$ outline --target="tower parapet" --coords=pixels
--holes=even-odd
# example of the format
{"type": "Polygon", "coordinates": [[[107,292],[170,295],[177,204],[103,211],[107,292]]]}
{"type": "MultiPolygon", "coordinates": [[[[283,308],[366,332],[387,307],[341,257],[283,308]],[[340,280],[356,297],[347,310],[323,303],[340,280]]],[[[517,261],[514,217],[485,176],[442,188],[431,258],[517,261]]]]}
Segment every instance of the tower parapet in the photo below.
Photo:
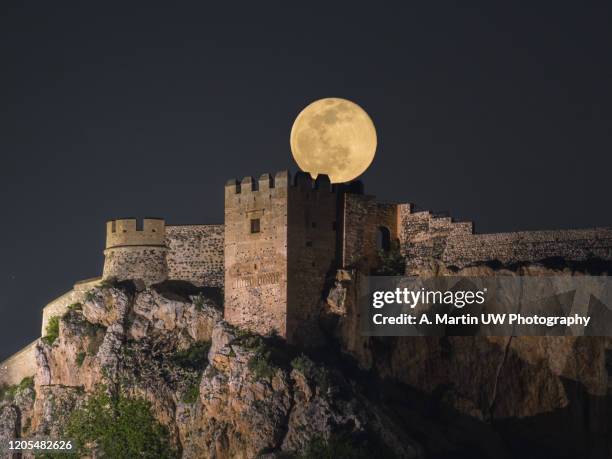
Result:
{"type": "Polygon", "coordinates": [[[155,218],[146,218],[142,220],[142,226],[137,225],[139,222],[134,218],[127,219],[117,219],[106,222],[107,229],[106,240],[106,248],[120,247],[125,246],[165,246],[165,223],[163,219],[155,218]]]}
{"type": "Polygon", "coordinates": [[[158,283],[168,279],[168,267],[166,257],[168,249],[165,242],[165,223],[163,219],[151,218],[142,219],[142,225],[134,218],[112,220],[107,222],[107,229],[103,280],[113,279],[121,281],[128,279],[140,279],[147,285],[158,283]]]}

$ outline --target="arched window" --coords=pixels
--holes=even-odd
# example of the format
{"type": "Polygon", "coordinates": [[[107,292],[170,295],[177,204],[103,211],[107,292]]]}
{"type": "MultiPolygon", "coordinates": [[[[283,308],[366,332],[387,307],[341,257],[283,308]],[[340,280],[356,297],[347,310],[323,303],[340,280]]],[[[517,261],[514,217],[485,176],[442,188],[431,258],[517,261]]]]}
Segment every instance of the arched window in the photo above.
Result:
{"type": "Polygon", "coordinates": [[[383,226],[379,226],[377,230],[377,238],[376,242],[378,250],[389,251],[391,247],[391,238],[389,229],[383,226]]]}

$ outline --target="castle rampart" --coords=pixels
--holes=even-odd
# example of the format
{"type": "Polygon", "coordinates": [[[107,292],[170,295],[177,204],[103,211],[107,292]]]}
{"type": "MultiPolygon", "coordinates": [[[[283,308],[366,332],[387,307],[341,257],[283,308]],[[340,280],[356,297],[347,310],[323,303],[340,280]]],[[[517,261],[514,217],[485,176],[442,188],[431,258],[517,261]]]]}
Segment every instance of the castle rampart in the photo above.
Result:
{"type": "Polygon", "coordinates": [[[4,361],[0,365],[0,386],[5,386],[17,384],[24,378],[34,376],[36,372],[36,366],[35,349],[37,341],[34,341],[4,361]]]}
{"type": "Polygon", "coordinates": [[[596,228],[592,229],[545,231],[525,231],[510,233],[484,234],[477,234],[465,236],[455,236],[449,238],[441,258],[446,264],[460,268],[472,263],[495,260],[505,264],[510,264],[520,262],[533,262],[553,257],[562,257],[567,260],[580,261],[595,257],[603,259],[612,259],[612,228],[596,228]]]}
{"type": "Polygon", "coordinates": [[[41,332],[41,336],[45,336],[48,322],[51,317],[56,316],[61,316],[66,313],[69,305],[76,303],[82,303],[84,300],[85,294],[95,286],[101,282],[101,278],[99,277],[78,281],[71,290],[63,294],[50,302],[43,308],[41,332]]]}
{"type": "Polygon", "coordinates": [[[432,259],[441,260],[449,237],[468,237],[474,233],[473,222],[456,222],[450,217],[426,211],[415,211],[412,203],[398,204],[398,214],[399,236],[401,251],[406,257],[408,274],[419,267],[425,262],[432,259]]]}
{"type": "Polygon", "coordinates": [[[170,279],[184,280],[199,286],[216,287],[222,287],[224,283],[224,225],[181,225],[179,226],[166,226],[166,237],[165,244],[168,248],[167,261],[170,279]]]}
{"type": "Polygon", "coordinates": [[[472,222],[455,222],[451,218],[424,211],[414,212],[412,204],[400,204],[398,208],[401,249],[406,258],[408,274],[417,272],[419,267],[431,260],[437,260],[451,266],[461,268],[471,264],[495,260],[505,264],[524,262],[535,262],[553,257],[562,257],[568,260],[581,261],[594,257],[605,259],[612,259],[612,228],[544,231],[527,231],[485,234],[474,234],[472,222]]]}
{"type": "MultiPolygon", "coordinates": [[[[24,377],[33,376],[36,370],[35,349],[36,341],[0,363],[0,384],[10,385],[19,383],[24,377]]],[[[50,302],[43,308],[42,319],[41,336],[45,336],[48,322],[51,317],[56,316],[63,316],[67,311],[69,305],[84,301],[84,297],[87,292],[102,280],[98,277],[77,282],[72,289],[50,302]]]]}

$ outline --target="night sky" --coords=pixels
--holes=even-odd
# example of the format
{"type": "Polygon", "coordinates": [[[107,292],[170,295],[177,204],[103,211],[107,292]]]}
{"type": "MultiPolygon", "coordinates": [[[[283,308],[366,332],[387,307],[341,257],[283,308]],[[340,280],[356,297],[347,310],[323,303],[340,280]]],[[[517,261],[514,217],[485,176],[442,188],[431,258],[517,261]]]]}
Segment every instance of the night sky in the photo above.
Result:
{"type": "Polygon", "coordinates": [[[304,2],[225,4],[230,2],[203,2],[155,8],[151,2],[82,2],[80,7],[58,7],[58,2],[2,2],[0,9],[0,186],[2,201],[0,292],[0,359],[39,336],[42,305],[71,288],[75,281],[101,274],[105,220],[125,216],[161,216],[170,224],[223,222],[223,185],[228,178],[296,168],[289,150],[288,134],[297,112],[314,99],[331,96],[349,98],[364,107],[376,124],[379,140],[377,157],[363,178],[367,192],[386,200],[408,201],[430,210],[447,210],[457,219],[474,219],[478,232],[612,226],[610,179],[612,143],[612,3],[602,4],[606,10],[588,8],[581,2],[550,2],[538,9],[538,3],[483,2],[482,6],[464,7],[432,1],[398,10],[371,1],[366,5],[304,2]]]}

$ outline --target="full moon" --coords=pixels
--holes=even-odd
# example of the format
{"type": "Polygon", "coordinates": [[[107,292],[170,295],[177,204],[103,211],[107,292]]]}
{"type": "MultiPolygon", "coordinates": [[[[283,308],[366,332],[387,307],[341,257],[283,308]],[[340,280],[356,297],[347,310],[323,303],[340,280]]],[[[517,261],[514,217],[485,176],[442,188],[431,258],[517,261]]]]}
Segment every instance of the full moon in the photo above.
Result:
{"type": "Polygon", "coordinates": [[[311,103],[300,112],[293,125],[290,137],[290,143],[293,156],[299,167],[314,178],[319,174],[328,174],[332,183],[347,182],[356,178],[366,170],[374,159],[377,143],[377,137],[374,125],[367,113],[358,105],[348,100],[340,98],[324,98],[311,103]]]}

